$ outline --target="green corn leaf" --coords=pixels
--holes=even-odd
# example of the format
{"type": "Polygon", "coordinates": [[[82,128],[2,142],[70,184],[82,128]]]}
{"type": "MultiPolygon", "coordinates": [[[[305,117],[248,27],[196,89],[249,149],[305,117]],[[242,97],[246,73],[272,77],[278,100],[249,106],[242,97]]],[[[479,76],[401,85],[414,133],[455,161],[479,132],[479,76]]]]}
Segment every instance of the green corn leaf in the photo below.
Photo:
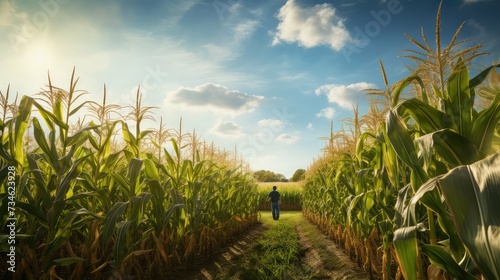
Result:
{"type": "Polygon", "coordinates": [[[396,251],[399,262],[403,275],[406,280],[417,280],[418,262],[418,254],[417,229],[416,225],[410,227],[405,227],[397,229],[394,233],[393,243],[396,251]]]}
{"type": "Polygon", "coordinates": [[[496,68],[500,67],[500,64],[496,64],[486,68],[476,76],[469,81],[469,84],[470,88],[474,88],[480,85],[487,77],[492,70],[496,68]]]}
{"type": "Polygon", "coordinates": [[[402,80],[392,93],[392,103],[391,101],[392,108],[396,107],[399,101],[399,97],[405,88],[413,82],[417,82],[420,86],[421,90],[425,92],[425,87],[423,82],[419,76],[415,74],[414,74],[402,80]]]}
{"type": "Polygon", "coordinates": [[[400,103],[396,108],[400,116],[405,112],[412,116],[412,117],[418,125],[421,130],[426,134],[442,129],[446,128],[450,128],[455,129],[454,124],[450,116],[443,112],[436,109],[430,105],[423,102],[418,99],[414,98],[412,99],[406,100],[400,103]]]}
{"type": "Polygon", "coordinates": [[[66,140],[65,146],[68,146],[66,147],[77,145],[77,146],[81,145],[85,141],[86,141],[89,136],[88,131],[94,129],[99,128],[98,124],[93,126],[87,126],[77,132],[71,136],[68,136],[66,140]]]}
{"type": "Polygon", "coordinates": [[[457,278],[455,279],[474,280],[478,279],[463,269],[441,246],[423,244],[420,248],[424,254],[428,256],[430,261],[435,265],[448,272],[452,276],[457,278]]]}
{"type": "Polygon", "coordinates": [[[410,135],[406,126],[401,119],[397,114],[395,110],[389,110],[386,120],[386,130],[387,136],[393,148],[397,155],[407,166],[411,168],[417,177],[421,181],[418,183],[413,185],[414,190],[418,189],[420,184],[427,181],[428,177],[419,162],[413,140],[410,135]]]}
{"type": "Polygon", "coordinates": [[[388,114],[386,119],[387,127],[386,129],[389,140],[393,148],[396,152],[398,156],[405,164],[411,168],[413,168],[419,165],[416,151],[411,137],[406,126],[396,112],[391,110],[388,114]]]}
{"type": "Polygon", "coordinates": [[[154,160],[146,159],[144,161],[144,171],[147,178],[152,179],[158,181],[160,180],[157,167],[153,161],[154,160]]]}
{"type": "Polygon", "coordinates": [[[44,227],[48,228],[48,225],[46,217],[44,213],[37,206],[27,203],[20,201],[16,201],[16,207],[35,217],[36,217],[37,221],[41,223],[44,227]]]}
{"type": "Polygon", "coordinates": [[[127,206],[128,202],[117,202],[109,211],[106,215],[105,218],[104,226],[102,236],[103,234],[102,243],[103,248],[107,248],[108,245],[111,238],[117,222],[118,218],[122,215],[125,210],[127,206]]]}
{"type": "Polygon", "coordinates": [[[457,127],[459,133],[466,138],[470,138],[472,129],[473,105],[473,101],[471,98],[471,91],[469,87],[469,72],[460,59],[455,68],[453,73],[448,80],[447,84],[447,88],[449,99],[447,101],[450,107],[452,116],[457,127]]]}
{"type": "Polygon", "coordinates": [[[472,130],[471,141],[475,144],[477,148],[483,156],[487,155],[491,152],[495,129],[500,121],[500,92],[497,92],[495,98],[488,108],[481,111],[478,116],[475,120],[473,124],[472,130]]]}
{"type": "Polygon", "coordinates": [[[142,168],[143,162],[143,160],[135,158],[132,158],[130,162],[129,160],[128,173],[128,177],[129,181],[130,191],[129,196],[133,196],[137,195],[140,191],[139,187],[138,189],[137,187],[139,183],[139,176],[142,168]]]}
{"type": "Polygon", "coordinates": [[[66,130],[70,128],[69,127],[65,122],[61,120],[52,113],[48,111],[41,105],[37,102],[33,100],[33,104],[37,109],[38,113],[40,114],[51,131],[55,129],[54,124],[55,124],[61,128],[66,130]]]}
{"type": "Polygon", "coordinates": [[[14,151],[11,151],[20,167],[24,164],[24,151],[23,142],[26,130],[28,126],[33,104],[33,99],[26,96],[23,96],[19,105],[19,109],[18,116],[15,117],[15,130],[13,131],[14,141],[14,151]]]}
{"type": "Polygon", "coordinates": [[[500,196],[500,152],[485,159],[468,166],[461,166],[454,169],[444,176],[439,181],[439,186],[444,196],[453,218],[457,231],[475,263],[487,279],[500,279],[500,226],[499,206],[500,196]]]}
{"type": "Polygon", "coordinates": [[[443,129],[417,138],[415,141],[419,146],[427,165],[431,163],[432,157],[431,157],[434,152],[438,155],[452,168],[461,165],[473,163],[478,159],[478,152],[475,145],[461,135],[450,129],[443,129]]]}
{"type": "Polygon", "coordinates": [[[131,193],[131,191],[129,183],[126,178],[122,175],[117,173],[111,173],[111,177],[112,176],[114,181],[121,187],[124,189],[124,193],[129,194],[131,193]]]}
{"type": "Polygon", "coordinates": [[[65,197],[70,187],[75,181],[78,175],[80,174],[81,170],[81,165],[86,159],[89,155],[85,155],[85,156],[76,160],[71,167],[70,171],[65,175],[60,184],[57,190],[56,195],[54,202],[55,203],[62,201],[65,197]]]}
{"type": "Polygon", "coordinates": [[[49,242],[45,250],[44,255],[48,255],[52,253],[63,245],[73,232],[72,225],[73,227],[73,221],[78,217],[84,215],[91,215],[98,216],[84,208],[80,208],[82,209],[74,210],[66,214],[62,222],[58,223],[57,227],[57,231],[55,236],[53,240],[49,242]]]}
{"type": "Polygon", "coordinates": [[[47,157],[49,164],[53,165],[53,163],[57,162],[58,158],[53,156],[54,155],[45,137],[45,133],[42,128],[37,118],[35,116],[32,120],[34,131],[34,136],[37,143],[39,147],[47,157]]]}
{"type": "Polygon", "coordinates": [[[142,220],[144,216],[144,211],[145,213],[147,203],[148,203],[152,196],[152,195],[153,194],[144,192],[140,194],[142,195],[131,197],[131,206],[130,217],[128,217],[128,220],[132,220],[135,224],[134,225],[136,226],[141,223],[142,220]]]}
{"type": "Polygon", "coordinates": [[[115,242],[113,246],[113,251],[115,262],[115,263],[119,268],[121,265],[123,258],[128,255],[128,250],[129,252],[130,248],[127,248],[126,240],[126,236],[128,229],[132,223],[132,221],[122,221],[117,224],[116,229],[116,237],[115,242]]]}
{"type": "MultiPolygon", "coordinates": [[[[437,214],[439,224],[441,228],[449,237],[449,246],[454,258],[458,260],[462,258],[465,250],[458,234],[453,224],[453,221],[449,212],[446,208],[445,202],[442,201],[440,193],[438,192],[437,185],[442,175],[430,179],[424,184],[418,190],[411,198],[405,211],[406,214],[416,219],[416,209],[421,202],[427,207],[437,214]]],[[[406,217],[407,221],[411,218],[406,217]]]]}

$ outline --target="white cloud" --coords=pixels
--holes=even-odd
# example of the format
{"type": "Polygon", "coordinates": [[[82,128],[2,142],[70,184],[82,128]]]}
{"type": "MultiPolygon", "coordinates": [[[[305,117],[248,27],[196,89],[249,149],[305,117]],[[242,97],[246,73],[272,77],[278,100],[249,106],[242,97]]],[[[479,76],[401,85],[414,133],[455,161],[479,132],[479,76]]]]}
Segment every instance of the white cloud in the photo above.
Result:
{"type": "Polygon", "coordinates": [[[166,101],[167,103],[180,105],[193,109],[199,109],[216,113],[224,113],[234,115],[236,115],[253,111],[261,103],[264,98],[263,96],[248,95],[237,90],[231,90],[224,86],[210,83],[208,83],[192,88],[181,87],[167,95],[166,101]]]}
{"type": "Polygon", "coordinates": [[[211,133],[224,136],[235,137],[239,137],[244,136],[241,126],[234,122],[230,121],[228,121],[218,120],[215,125],[214,125],[210,131],[211,133]]]}
{"type": "Polygon", "coordinates": [[[187,12],[198,2],[195,0],[187,0],[189,1],[183,0],[185,1],[165,1],[165,16],[163,20],[163,25],[166,27],[174,27],[178,22],[178,21],[182,19],[186,12],[187,12]]]}
{"type": "Polygon", "coordinates": [[[315,90],[315,94],[318,95],[324,94],[327,95],[328,101],[331,103],[335,103],[344,108],[348,109],[352,109],[352,107],[360,98],[365,97],[366,94],[361,91],[371,88],[376,88],[375,84],[363,82],[353,84],[347,85],[326,84],[320,87],[315,90]]]}
{"type": "MultiPolygon", "coordinates": [[[[318,117],[323,117],[327,119],[333,119],[336,114],[336,110],[335,109],[331,107],[328,107],[323,109],[318,113],[315,115],[318,117]]],[[[310,123],[311,127],[313,126],[310,123]]],[[[308,127],[309,129],[309,124],[308,127]]]]}
{"type": "Polygon", "coordinates": [[[311,130],[313,129],[313,124],[312,123],[308,123],[307,128],[311,130]]]}
{"type": "Polygon", "coordinates": [[[261,119],[263,120],[259,120],[258,123],[259,125],[265,127],[270,127],[281,128],[285,125],[284,124],[281,120],[275,119],[261,119]]]}
{"type": "Polygon", "coordinates": [[[288,134],[280,134],[276,139],[276,141],[288,144],[291,144],[299,140],[299,137],[290,135],[288,134]]]}
{"type": "Polygon", "coordinates": [[[334,7],[330,4],[319,4],[312,7],[301,7],[293,0],[289,0],[285,5],[281,7],[277,16],[280,21],[272,44],[275,45],[282,41],[289,43],[297,42],[298,44],[307,48],[323,45],[327,45],[334,50],[338,51],[351,39],[348,31],[344,25],[344,20],[337,15],[334,7]]]}
{"type": "Polygon", "coordinates": [[[251,38],[254,32],[257,27],[259,22],[255,20],[247,20],[237,24],[234,28],[234,36],[236,41],[239,42],[251,38]]]}

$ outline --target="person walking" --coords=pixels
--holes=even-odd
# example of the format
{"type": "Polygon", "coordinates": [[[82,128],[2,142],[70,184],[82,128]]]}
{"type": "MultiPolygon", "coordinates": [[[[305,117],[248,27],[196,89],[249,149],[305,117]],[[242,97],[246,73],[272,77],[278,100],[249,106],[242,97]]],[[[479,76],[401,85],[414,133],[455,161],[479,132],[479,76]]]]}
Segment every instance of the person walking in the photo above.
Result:
{"type": "Polygon", "coordinates": [[[275,186],[273,186],[273,190],[269,193],[268,197],[267,202],[271,201],[271,208],[274,221],[279,219],[280,210],[280,206],[281,202],[280,194],[277,190],[276,192],[277,187],[275,186]]]}

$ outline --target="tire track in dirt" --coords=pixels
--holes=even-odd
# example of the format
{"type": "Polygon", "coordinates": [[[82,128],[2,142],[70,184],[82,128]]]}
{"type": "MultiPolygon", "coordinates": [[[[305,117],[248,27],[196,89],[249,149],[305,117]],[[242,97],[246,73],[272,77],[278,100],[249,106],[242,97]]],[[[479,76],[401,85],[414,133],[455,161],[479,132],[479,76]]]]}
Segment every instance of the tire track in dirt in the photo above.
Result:
{"type": "Polygon", "coordinates": [[[234,260],[248,251],[251,250],[256,241],[268,228],[263,223],[259,222],[251,229],[246,233],[237,237],[234,237],[227,245],[220,249],[220,252],[213,257],[207,260],[201,260],[195,265],[198,269],[195,268],[189,271],[180,271],[169,276],[174,277],[167,279],[192,280],[213,280],[217,274],[219,274],[223,269],[234,265],[234,260]]]}
{"type": "Polygon", "coordinates": [[[351,279],[366,280],[370,279],[367,273],[348,257],[341,248],[326,236],[314,225],[304,218],[304,223],[298,223],[296,226],[296,230],[299,237],[301,246],[303,251],[303,259],[304,265],[310,267],[313,279],[331,279],[346,280],[351,279]]]}

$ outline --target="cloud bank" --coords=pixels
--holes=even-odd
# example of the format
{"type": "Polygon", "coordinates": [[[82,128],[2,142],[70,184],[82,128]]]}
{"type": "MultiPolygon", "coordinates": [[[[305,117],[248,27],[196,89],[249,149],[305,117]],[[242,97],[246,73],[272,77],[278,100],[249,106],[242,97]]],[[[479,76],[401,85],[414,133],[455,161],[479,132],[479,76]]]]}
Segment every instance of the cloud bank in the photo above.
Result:
{"type": "Polygon", "coordinates": [[[296,43],[307,48],[324,45],[328,46],[334,50],[338,51],[351,39],[348,31],[344,25],[344,20],[337,15],[334,7],[330,4],[319,4],[312,7],[301,7],[293,0],[289,0],[285,5],[281,7],[277,16],[280,21],[273,40],[273,46],[281,42],[296,43]]]}
{"type": "Polygon", "coordinates": [[[352,109],[352,106],[356,104],[358,100],[366,97],[366,94],[361,91],[372,88],[376,88],[375,84],[363,82],[356,83],[347,85],[328,84],[321,86],[315,90],[315,94],[318,95],[324,94],[327,96],[329,103],[334,103],[344,108],[348,109],[352,109]]]}
{"type": "Polygon", "coordinates": [[[171,104],[180,105],[190,109],[207,111],[211,111],[217,114],[223,113],[233,115],[237,115],[250,112],[257,108],[264,98],[263,96],[248,95],[237,90],[233,90],[221,85],[208,83],[192,88],[188,88],[182,87],[168,94],[166,100],[167,104],[171,104]]]}

